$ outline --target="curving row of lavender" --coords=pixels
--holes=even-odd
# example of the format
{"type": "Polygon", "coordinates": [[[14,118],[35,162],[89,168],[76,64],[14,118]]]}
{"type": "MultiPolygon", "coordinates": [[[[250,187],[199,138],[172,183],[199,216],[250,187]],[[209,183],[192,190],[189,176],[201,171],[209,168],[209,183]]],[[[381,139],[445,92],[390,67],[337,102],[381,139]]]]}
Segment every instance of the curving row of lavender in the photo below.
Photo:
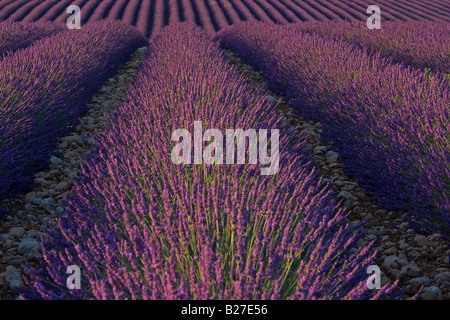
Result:
{"type": "Polygon", "coordinates": [[[380,298],[392,293],[393,287],[387,286],[376,292],[367,289],[365,270],[373,257],[368,252],[368,248],[350,250],[360,237],[343,222],[344,213],[335,203],[328,187],[320,187],[321,179],[312,167],[309,153],[303,150],[306,138],[285,129],[280,130],[280,169],[274,176],[260,175],[260,164],[230,165],[176,165],[171,161],[172,131],[183,128],[193,132],[194,121],[203,121],[203,128],[230,129],[273,129],[279,126],[281,117],[266,95],[248,84],[239,72],[227,62],[211,36],[199,28],[183,23],[168,27],[153,41],[124,104],[108,119],[110,125],[95,137],[96,148],[86,162],[68,200],[68,208],[43,244],[44,262],[30,273],[29,285],[33,290],[23,293],[25,298],[64,299],[348,299],[380,298]],[[66,289],[66,268],[74,263],[82,270],[81,290],[66,289]]]}
{"type": "MultiPolygon", "coordinates": [[[[407,0],[399,0],[395,1],[385,0],[380,0],[375,3],[381,8],[383,18],[390,21],[397,20],[430,20],[441,19],[445,21],[449,21],[448,16],[450,5],[450,1],[446,0],[441,0],[437,1],[433,0],[415,0],[411,1],[407,0]],[[430,19],[430,17],[434,17],[434,19],[430,19]]],[[[370,5],[376,4],[370,0],[341,0],[341,2],[358,10],[365,9],[370,5]]]]}
{"type": "Polygon", "coordinates": [[[0,22],[0,58],[17,50],[27,47],[37,40],[53,35],[64,30],[62,27],[51,23],[40,23],[30,24],[7,21],[0,22]]]}
{"type": "Polygon", "coordinates": [[[401,63],[409,65],[422,70],[429,69],[442,72],[446,74],[450,74],[450,23],[444,22],[419,21],[397,22],[385,22],[381,30],[369,30],[365,23],[352,23],[341,21],[334,21],[332,22],[309,22],[295,25],[294,30],[315,33],[323,37],[335,39],[343,39],[361,48],[366,49],[371,53],[376,53],[380,52],[382,56],[391,58],[397,63],[401,63]]]}
{"type": "MultiPolygon", "coordinates": [[[[202,26],[206,31],[215,32],[235,23],[252,20],[259,20],[267,23],[284,24],[305,21],[326,21],[333,20],[366,21],[368,17],[366,10],[368,6],[374,4],[367,0],[269,0],[130,0],[33,0],[0,0],[0,21],[7,19],[26,22],[39,21],[54,21],[62,24],[69,18],[65,10],[71,4],[80,6],[82,15],[82,22],[92,22],[104,19],[114,20],[119,19],[130,25],[137,26],[140,31],[150,37],[157,35],[163,27],[181,21],[185,21],[202,26]]],[[[440,20],[450,22],[450,4],[448,0],[412,0],[385,1],[381,0],[377,3],[381,8],[383,21],[408,20],[440,20]]]]}
{"type": "Polygon", "coordinates": [[[422,223],[415,228],[438,229],[448,238],[450,231],[450,147],[448,126],[449,122],[450,90],[449,82],[442,77],[429,78],[421,71],[396,64],[377,55],[370,56],[365,52],[342,41],[336,41],[302,33],[302,27],[268,25],[261,23],[243,23],[221,31],[217,36],[224,47],[233,50],[249,63],[264,71],[264,76],[273,90],[285,94],[292,106],[306,118],[323,123],[323,136],[325,140],[332,141],[340,150],[347,173],[356,177],[361,184],[377,195],[381,204],[390,209],[405,209],[415,213],[422,223]]]}
{"type": "Polygon", "coordinates": [[[87,102],[107,79],[114,74],[115,70],[130,57],[131,53],[138,47],[147,44],[145,39],[136,29],[119,23],[103,22],[97,24],[87,25],[81,30],[60,33],[42,40],[27,48],[5,57],[0,64],[0,171],[2,178],[0,182],[0,198],[11,197],[30,188],[33,174],[47,166],[51,154],[56,147],[57,138],[70,131],[80,115],[87,110],[87,102]]]}

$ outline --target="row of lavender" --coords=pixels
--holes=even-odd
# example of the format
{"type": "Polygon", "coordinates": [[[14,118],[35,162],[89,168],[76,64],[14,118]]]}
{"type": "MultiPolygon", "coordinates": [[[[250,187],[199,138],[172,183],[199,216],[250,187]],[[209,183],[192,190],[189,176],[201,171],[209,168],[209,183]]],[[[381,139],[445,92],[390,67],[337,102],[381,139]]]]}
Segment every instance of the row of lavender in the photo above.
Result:
{"type": "Polygon", "coordinates": [[[33,174],[47,166],[50,156],[56,148],[57,138],[68,132],[77,122],[78,117],[87,110],[87,103],[104,82],[112,75],[119,66],[127,60],[136,48],[147,43],[144,37],[134,28],[118,23],[99,23],[85,26],[82,30],[75,30],[68,32],[62,32],[37,42],[31,46],[5,57],[0,64],[0,170],[2,178],[0,182],[0,198],[11,197],[30,188],[33,174]]]}
{"type": "Polygon", "coordinates": [[[341,21],[334,21],[332,22],[320,22],[322,23],[311,22],[295,25],[294,30],[315,33],[323,37],[334,39],[343,39],[361,48],[367,49],[371,53],[376,53],[380,52],[382,56],[391,58],[397,63],[401,63],[409,65],[422,70],[429,69],[432,71],[438,71],[446,74],[450,74],[450,23],[425,21],[417,22],[384,22],[381,30],[369,30],[365,23],[352,23],[341,21]]]}
{"type": "Polygon", "coordinates": [[[391,60],[382,58],[378,55],[369,56],[366,52],[342,41],[325,39],[318,36],[302,33],[302,26],[276,26],[259,23],[244,23],[221,31],[217,37],[225,48],[232,49],[249,63],[264,71],[264,75],[271,88],[286,95],[293,107],[306,118],[323,123],[323,136],[326,141],[331,141],[338,147],[348,174],[357,178],[360,183],[377,196],[381,204],[390,209],[405,209],[416,214],[422,223],[414,226],[419,229],[439,229],[447,238],[450,233],[450,150],[448,133],[450,92],[448,81],[442,77],[429,78],[421,71],[395,64],[391,60]]]}
{"type": "Polygon", "coordinates": [[[229,65],[211,36],[201,29],[185,24],[177,24],[166,28],[151,44],[126,101],[109,120],[110,126],[95,137],[96,148],[83,166],[79,181],[75,183],[67,210],[43,245],[44,263],[32,271],[29,283],[33,291],[23,293],[26,298],[64,299],[277,299],[281,298],[306,299],[353,299],[376,298],[390,294],[392,287],[371,291],[366,288],[365,270],[373,257],[364,249],[351,249],[360,236],[343,223],[343,210],[338,208],[329,189],[320,187],[321,181],[310,162],[309,154],[304,151],[305,137],[280,128],[280,164],[278,173],[272,176],[260,175],[261,164],[232,165],[174,164],[171,159],[172,131],[183,128],[194,133],[194,121],[202,121],[204,130],[214,128],[224,132],[228,128],[256,129],[273,129],[279,127],[281,116],[277,115],[275,105],[260,91],[247,84],[239,72],[229,65]],[[66,289],[67,266],[75,264],[80,267],[82,276],[81,290],[66,289]]]}
{"type": "MultiPolygon", "coordinates": [[[[391,21],[400,20],[440,20],[449,21],[448,12],[448,4],[442,1],[432,0],[399,0],[395,1],[385,0],[378,0],[376,3],[382,10],[382,15],[383,19],[391,21]]],[[[375,3],[367,0],[341,0],[342,5],[346,5],[357,10],[364,10],[370,5],[375,3]]],[[[320,2],[325,2],[324,0],[320,2]]]]}
{"type": "Polygon", "coordinates": [[[62,26],[50,23],[38,23],[32,24],[20,23],[8,21],[0,22],[0,58],[17,50],[27,47],[37,40],[53,35],[64,30],[62,26]]]}

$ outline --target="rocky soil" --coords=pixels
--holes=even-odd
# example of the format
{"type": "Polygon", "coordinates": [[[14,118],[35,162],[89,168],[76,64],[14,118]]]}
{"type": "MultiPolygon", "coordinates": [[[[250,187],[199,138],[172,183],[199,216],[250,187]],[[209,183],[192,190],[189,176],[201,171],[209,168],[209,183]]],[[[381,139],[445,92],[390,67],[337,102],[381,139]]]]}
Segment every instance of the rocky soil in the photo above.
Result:
{"type": "MultiPolygon", "coordinates": [[[[438,233],[421,235],[409,228],[403,217],[408,212],[390,212],[376,206],[376,199],[367,196],[357,182],[343,173],[339,155],[333,146],[324,144],[320,140],[321,124],[305,121],[291,109],[283,98],[267,90],[260,74],[244,63],[230,51],[226,51],[225,55],[242,73],[253,84],[263,88],[271,97],[274,103],[280,102],[278,110],[284,114],[286,125],[309,135],[308,141],[320,171],[324,176],[323,183],[330,183],[339,198],[352,211],[348,218],[354,226],[365,220],[366,235],[358,244],[361,248],[375,239],[375,248],[378,252],[376,261],[383,272],[382,284],[398,280],[400,288],[405,288],[404,299],[409,299],[421,290],[418,298],[428,300],[450,300],[450,250],[438,233]]],[[[90,153],[93,142],[92,135],[106,124],[105,113],[112,113],[124,100],[128,89],[134,81],[136,72],[147,48],[140,48],[133,56],[129,63],[119,70],[116,76],[110,79],[90,103],[91,109],[82,119],[71,135],[62,138],[58,147],[62,157],[51,157],[51,167],[47,170],[36,174],[34,180],[36,187],[33,191],[12,200],[1,203],[11,213],[0,225],[0,300],[8,298],[18,299],[13,289],[25,287],[21,275],[28,273],[24,264],[26,258],[31,265],[37,266],[37,259],[41,257],[40,236],[45,237],[45,229],[59,213],[64,212],[65,198],[78,175],[83,157],[90,153]]]]}

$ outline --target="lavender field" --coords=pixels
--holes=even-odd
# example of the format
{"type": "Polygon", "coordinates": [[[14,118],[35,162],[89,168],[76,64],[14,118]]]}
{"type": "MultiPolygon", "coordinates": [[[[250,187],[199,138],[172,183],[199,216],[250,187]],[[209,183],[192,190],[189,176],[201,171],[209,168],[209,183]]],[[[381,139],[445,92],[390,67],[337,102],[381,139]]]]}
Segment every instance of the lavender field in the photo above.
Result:
{"type": "Polygon", "coordinates": [[[366,10],[368,6],[374,4],[383,8],[383,21],[439,21],[450,22],[450,4],[449,0],[399,1],[382,0],[375,3],[365,0],[252,0],[101,0],[0,0],[0,20],[6,20],[28,22],[50,22],[64,23],[67,19],[66,8],[71,5],[78,5],[82,12],[82,23],[94,22],[105,19],[110,20],[120,20],[127,24],[135,26],[144,34],[150,37],[156,36],[164,26],[175,23],[184,21],[201,26],[207,31],[213,33],[234,24],[244,21],[257,20],[272,24],[284,24],[311,21],[318,21],[343,20],[351,22],[367,21],[366,10]]]}
{"type": "Polygon", "coordinates": [[[409,1],[237,0],[105,0],[0,0],[0,299],[89,300],[450,300],[450,1],[409,1]]]}

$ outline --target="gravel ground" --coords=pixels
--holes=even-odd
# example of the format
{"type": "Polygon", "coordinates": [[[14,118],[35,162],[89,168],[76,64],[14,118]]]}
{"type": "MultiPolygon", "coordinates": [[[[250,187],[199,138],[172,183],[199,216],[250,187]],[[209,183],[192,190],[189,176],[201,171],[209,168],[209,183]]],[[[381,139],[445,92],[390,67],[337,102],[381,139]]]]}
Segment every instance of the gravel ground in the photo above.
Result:
{"type": "MultiPolygon", "coordinates": [[[[450,249],[441,238],[439,234],[420,235],[415,233],[402,218],[408,212],[390,212],[376,207],[376,199],[368,197],[355,181],[343,173],[339,155],[331,145],[325,145],[320,142],[321,124],[308,122],[297,115],[280,96],[275,95],[266,89],[261,75],[231,52],[226,50],[225,55],[242,73],[252,84],[262,87],[271,97],[274,103],[280,102],[279,111],[285,115],[285,125],[310,135],[308,140],[319,170],[324,176],[323,183],[330,183],[345,206],[351,209],[349,222],[356,225],[365,220],[367,233],[364,239],[360,240],[357,246],[363,246],[375,239],[375,247],[378,251],[377,262],[383,272],[382,284],[399,279],[399,287],[405,288],[404,300],[412,297],[423,287],[418,298],[429,300],[450,300],[450,249]]],[[[25,257],[33,267],[41,256],[40,237],[45,237],[45,229],[59,213],[64,211],[65,199],[78,174],[82,158],[88,154],[93,143],[92,137],[93,133],[103,128],[106,122],[103,114],[113,112],[124,100],[127,90],[134,81],[136,71],[145,53],[146,48],[140,48],[133,56],[129,63],[119,70],[91,101],[91,110],[83,117],[73,133],[61,139],[59,146],[61,157],[52,157],[49,170],[37,173],[34,180],[36,187],[33,191],[12,200],[4,201],[1,205],[9,210],[10,214],[0,225],[0,300],[8,298],[19,299],[12,289],[25,287],[21,275],[28,273],[24,264],[25,257]]]]}

